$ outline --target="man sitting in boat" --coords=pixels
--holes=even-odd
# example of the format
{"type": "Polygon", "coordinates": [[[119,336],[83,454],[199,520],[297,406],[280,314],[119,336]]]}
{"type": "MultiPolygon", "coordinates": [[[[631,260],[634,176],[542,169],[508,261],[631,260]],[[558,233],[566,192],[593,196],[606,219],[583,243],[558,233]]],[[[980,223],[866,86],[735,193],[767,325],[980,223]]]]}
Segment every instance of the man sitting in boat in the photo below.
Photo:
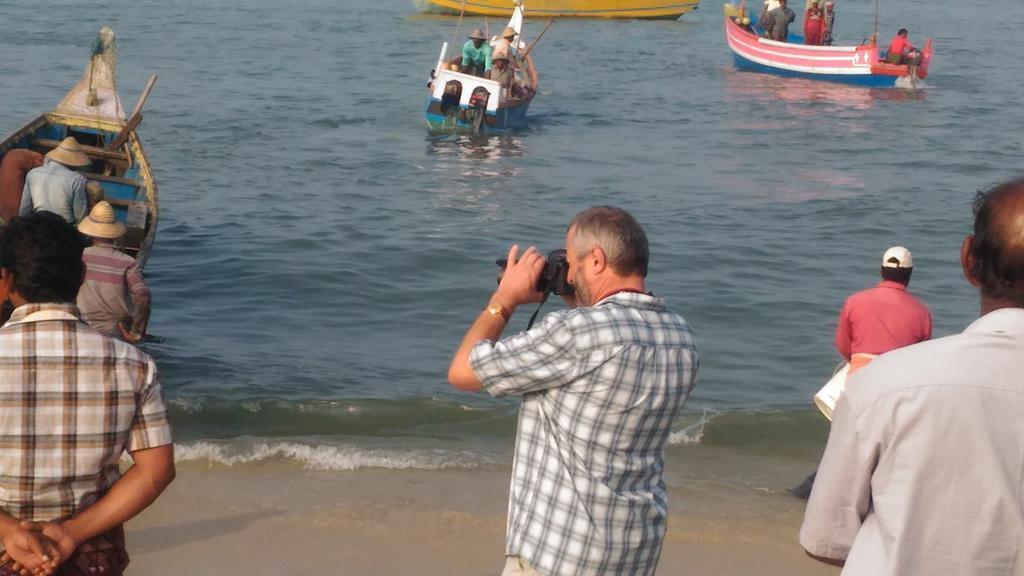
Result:
{"type": "Polygon", "coordinates": [[[795,13],[787,5],[787,0],[780,0],[779,6],[768,13],[768,25],[765,30],[767,37],[780,42],[786,42],[788,38],[788,25],[795,21],[795,13]]]}
{"type": "Polygon", "coordinates": [[[116,246],[126,233],[126,226],[117,220],[112,206],[107,201],[99,201],[77,228],[92,240],[92,245],[84,249],[82,258],[86,268],[85,279],[78,293],[76,303],[84,320],[94,329],[106,335],[120,338],[132,343],[138,342],[145,333],[150,315],[151,294],[136,263],[135,259],[118,250],[116,246]]]}
{"type": "Polygon", "coordinates": [[[908,29],[900,29],[897,34],[891,41],[887,53],[887,62],[894,64],[903,64],[907,62],[908,58],[917,52],[911,43],[908,38],[908,29]]]}
{"type": "Polygon", "coordinates": [[[824,12],[820,9],[818,0],[811,0],[810,5],[805,12],[804,27],[804,33],[805,45],[821,45],[824,32],[824,27],[825,23],[824,16],[824,12]]]}
{"type": "Polygon", "coordinates": [[[91,166],[92,162],[82,151],[81,147],[75,138],[68,136],[56,148],[47,154],[43,166],[33,169],[27,174],[23,191],[19,214],[27,215],[35,211],[48,211],[59,215],[71,224],[78,224],[87,214],[86,178],[76,171],[91,166]]]}
{"type": "Polygon", "coordinates": [[[881,270],[882,280],[876,287],[856,293],[847,299],[842,309],[835,335],[835,344],[838,351],[850,364],[850,375],[882,353],[930,339],[932,331],[932,319],[929,309],[906,290],[913,268],[912,253],[901,245],[889,248],[883,255],[881,270]]]}
{"type": "Polygon", "coordinates": [[[489,78],[499,83],[504,94],[508,97],[515,98],[521,96],[523,91],[516,81],[514,72],[509,65],[509,53],[496,51],[492,58],[493,67],[489,72],[489,78]]]}
{"type": "Polygon", "coordinates": [[[502,32],[500,37],[495,44],[492,53],[503,52],[513,57],[517,52],[514,40],[518,33],[512,27],[507,26],[502,32]]]}
{"type": "Polygon", "coordinates": [[[27,174],[32,170],[43,165],[45,156],[37,152],[26,149],[14,149],[8,151],[0,161],[0,224],[5,223],[12,218],[18,215],[27,174]]]}
{"type": "Polygon", "coordinates": [[[492,65],[492,50],[490,45],[486,42],[486,38],[481,30],[478,28],[472,31],[467,42],[463,46],[461,56],[458,63],[458,69],[467,74],[483,77],[485,73],[491,69],[492,65]]]}

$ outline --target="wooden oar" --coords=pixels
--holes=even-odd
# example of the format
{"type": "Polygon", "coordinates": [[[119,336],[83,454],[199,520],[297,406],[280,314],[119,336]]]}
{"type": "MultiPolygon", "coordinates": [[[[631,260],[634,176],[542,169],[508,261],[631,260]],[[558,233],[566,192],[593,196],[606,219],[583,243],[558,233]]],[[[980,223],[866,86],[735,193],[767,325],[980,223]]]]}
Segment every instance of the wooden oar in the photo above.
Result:
{"type": "Polygon", "coordinates": [[[539,41],[554,22],[555,21],[549,21],[548,23],[542,31],[527,48],[524,52],[520,57],[521,59],[525,59],[530,53],[539,41]]]}
{"type": "Polygon", "coordinates": [[[119,149],[127,140],[130,134],[142,121],[142,109],[149,96],[150,93],[157,80],[158,76],[154,74],[149,79],[146,86],[125,126],[120,131],[107,148],[113,150],[119,149]]]}

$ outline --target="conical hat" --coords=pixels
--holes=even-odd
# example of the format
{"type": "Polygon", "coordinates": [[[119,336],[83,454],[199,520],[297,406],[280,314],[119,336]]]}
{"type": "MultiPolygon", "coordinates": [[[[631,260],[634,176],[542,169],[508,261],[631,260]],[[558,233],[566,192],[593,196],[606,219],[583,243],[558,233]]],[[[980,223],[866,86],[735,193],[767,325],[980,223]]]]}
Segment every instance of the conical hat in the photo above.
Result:
{"type": "Polygon", "coordinates": [[[100,201],[93,208],[89,214],[82,221],[78,227],[79,231],[86,235],[96,238],[109,239],[115,239],[123,237],[126,232],[126,226],[117,220],[112,206],[107,201],[100,201]]]}
{"type": "Polygon", "coordinates": [[[76,167],[81,167],[90,165],[93,162],[82,152],[82,148],[74,137],[68,136],[54,149],[45,155],[46,157],[67,166],[76,167]]]}
{"type": "Polygon", "coordinates": [[[469,39],[480,40],[485,40],[486,38],[483,33],[481,29],[478,28],[473,30],[469,36],[469,39]]]}
{"type": "Polygon", "coordinates": [[[501,38],[506,38],[515,36],[518,34],[516,30],[509,26],[504,29],[501,34],[501,38]]]}

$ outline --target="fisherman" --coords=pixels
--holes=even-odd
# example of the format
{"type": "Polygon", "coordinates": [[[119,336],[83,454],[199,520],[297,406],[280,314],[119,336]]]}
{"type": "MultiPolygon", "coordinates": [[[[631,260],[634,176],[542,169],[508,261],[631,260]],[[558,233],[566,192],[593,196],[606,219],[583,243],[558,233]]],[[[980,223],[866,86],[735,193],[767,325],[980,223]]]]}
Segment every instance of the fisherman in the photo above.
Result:
{"type": "Polygon", "coordinates": [[[92,240],[92,245],[84,249],[83,260],[86,266],[86,274],[76,302],[84,320],[94,329],[106,335],[121,338],[130,343],[137,343],[146,332],[151,308],[151,293],[145,282],[136,260],[118,249],[117,245],[126,233],[125,225],[117,220],[112,206],[107,201],[99,201],[77,228],[92,240]]]}
{"type": "Polygon", "coordinates": [[[932,319],[928,308],[907,291],[913,268],[912,253],[903,246],[895,246],[886,250],[882,257],[881,272],[882,281],[875,287],[856,293],[847,299],[841,311],[835,335],[835,347],[850,364],[849,375],[861,368],[877,356],[886,352],[930,339],[932,332],[932,319]]]}
{"type": "Polygon", "coordinates": [[[804,27],[804,41],[805,45],[821,45],[825,26],[824,13],[819,6],[818,0],[811,0],[810,5],[805,12],[804,27]]]}
{"type": "Polygon", "coordinates": [[[459,64],[461,71],[468,74],[483,77],[485,73],[491,69],[492,65],[492,50],[490,45],[486,42],[486,38],[481,30],[478,28],[472,31],[467,42],[463,46],[459,64]]]}
{"type": "Polygon", "coordinates": [[[18,215],[26,178],[28,172],[43,165],[45,156],[37,152],[26,149],[11,149],[0,160],[0,225],[18,215]]]}
{"type": "Polygon", "coordinates": [[[780,42],[786,42],[788,38],[788,25],[795,21],[795,13],[788,6],[786,0],[779,0],[779,7],[769,12],[768,17],[768,22],[769,26],[766,30],[767,37],[780,42]]]}
{"type": "Polygon", "coordinates": [[[507,97],[518,97],[521,93],[515,79],[514,73],[509,64],[509,56],[507,52],[496,50],[492,58],[493,67],[488,73],[488,77],[498,83],[507,97]]]}
{"type": "Polygon", "coordinates": [[[766,31],[769,26],[770,22],[769,12],[770,14],[769,0],[764,0],[762,10],[758,18],[757,25],[762,31],[766,31]]]}
{"type": "Polygon", "coordinates": [[[102,186],[99,182],[92,180],[88,180],[86,187],[86,192],[88,207],[90,212],[96,204],[105,199],[105,192],[102,186]]]}
{"type": "Polygon", "coordinates": [[[895,37],[891,41],[887,53],[886,61],[892,64],[904,64],[907,58],[915,49],[908,39],[908,29],[900,29],[895,37]]]}
{"type": "Polygon", "coordinates": [[[947,575],[1021,575],[1024,522],[1021,416],[1024,411],[1024,234],[1024,178],[998,185],[976,196],[972,234],[961,242],[960,263],[967,282],[979,291],[980,316],[961,333],[887,353],[854,376],[835,406],[829,437],[799,535],[800,544],[811,556],[831,564],[843,564],[845,576],[947,575]]]}
{"type": "Polygon", "coordinates": [[[43,166],[31,170],[26,177],[21,200],[19,214],[23,216],[35,211],[47,211],[57,214],[70,223],[76,224],[82,220],[87,213],[86,178],[79,171],[92,165],[92,161],[84,154],[80,145],[74,137],[69,136],[47,154],[43,166]]]}
{"type": "Polygon", "coordinates": [[[831,46],[835,40],[833,34],[835,22],[834,0],[829,0],[825,3],[824,26],[824,30],[822,38],[822,45],[827,46],[831,46]]]}
{"type": "Polygon", "coordinates": [[[492,53],[503,52],[511,56],[517,55],[518,49],[515,39],[518,34],[514,28],[507,26],[502,32],[500,38],[494,45],[492,53]]]}

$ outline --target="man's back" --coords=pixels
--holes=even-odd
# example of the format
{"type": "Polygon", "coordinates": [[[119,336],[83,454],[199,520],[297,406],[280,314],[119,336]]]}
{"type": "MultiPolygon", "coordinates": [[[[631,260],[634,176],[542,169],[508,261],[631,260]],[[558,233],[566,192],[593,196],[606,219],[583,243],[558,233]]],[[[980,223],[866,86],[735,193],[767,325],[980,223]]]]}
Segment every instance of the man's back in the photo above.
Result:
{"type": "Polygon", "coordinates": [[[4,431],[4,442],[0,449],[0,506],[17,519],[47,521],[67,516],[92,504],[120,477],[118,464],[123,451],[145,449],[170,443],[170,434],[153,360],[134,347],[97,333],[75,317],[76,308],[65,304],[27,304],[18,308],[0,332],[0,426],[4,431]]]}
{"type": "Polygon", "coordinates": [[[876,355],[929,339],[932,331],[931,315],[928,309],[908,292],[905,285],[891,281],[882,281],[877,287],[856,293],[848,298],[841,311],[835,337],[835,344],[840,353],[848,360],[852,354],[867,354],[876,355]]]}
{"type": "Polygon", "coordinates": [[[880,357],[853,377],[836,411],[826,456],[821,463],[801,533],[801,543],[812,554],[833,558],[845,556],[844,546],[851,544],[843,575],[1024,574],[1024,559],[1018,557],[1024,543],[1024,418],[1024,309],[1012,308],[992,312],[972,324],[964,333],[905,348],[880,357]]]}
{"type": "Polygon", "coordinates": [[[33,211],[45,210],[60,216],[70,223],[78,223],[85,215],[87,208],[87,202],[85,193],[86,179],[80,174],[55,161],[47,160],[44,165],[29,172],[26,178],[19,214],[26,215],[33,211]]]}
{"type": "Polygon", "coordinates": [[[29,171],[43,164],[43,155],[27,149],[14,149],[7,152],[0,161],[0,217],[5,221],[18,215],[23,193],[25,180],[29,171]]]}
{"type": "Polygon", "coordinates": [[[131,296],[142,291],[148,294],[149,290],[144,283],[142,275],[133,258],[109,246],[95,245],[84,249],[83,260],[86,265],[86,277],[77,297],[77,304],[85,321],[95,329],[105,334],[114,335],[118,334],[118,323],[132,317],[131,296]]]}
{"type": "Polygon", "coordinates": [[[544,574],[605,573],[651,574],[655,569],[665,531],[668,498],[662,480],[663,446],[696,378],[697,354],[692,334],[682,317],[666,309],[661,301],[645,294],[619,293],[596,305],[548,315],[540,327],[494,344],[482,343],[473,349],[472,364],[484,387],[493,395],[523,395],[510,496],[508,553],[522,556],[544,574]]]}

